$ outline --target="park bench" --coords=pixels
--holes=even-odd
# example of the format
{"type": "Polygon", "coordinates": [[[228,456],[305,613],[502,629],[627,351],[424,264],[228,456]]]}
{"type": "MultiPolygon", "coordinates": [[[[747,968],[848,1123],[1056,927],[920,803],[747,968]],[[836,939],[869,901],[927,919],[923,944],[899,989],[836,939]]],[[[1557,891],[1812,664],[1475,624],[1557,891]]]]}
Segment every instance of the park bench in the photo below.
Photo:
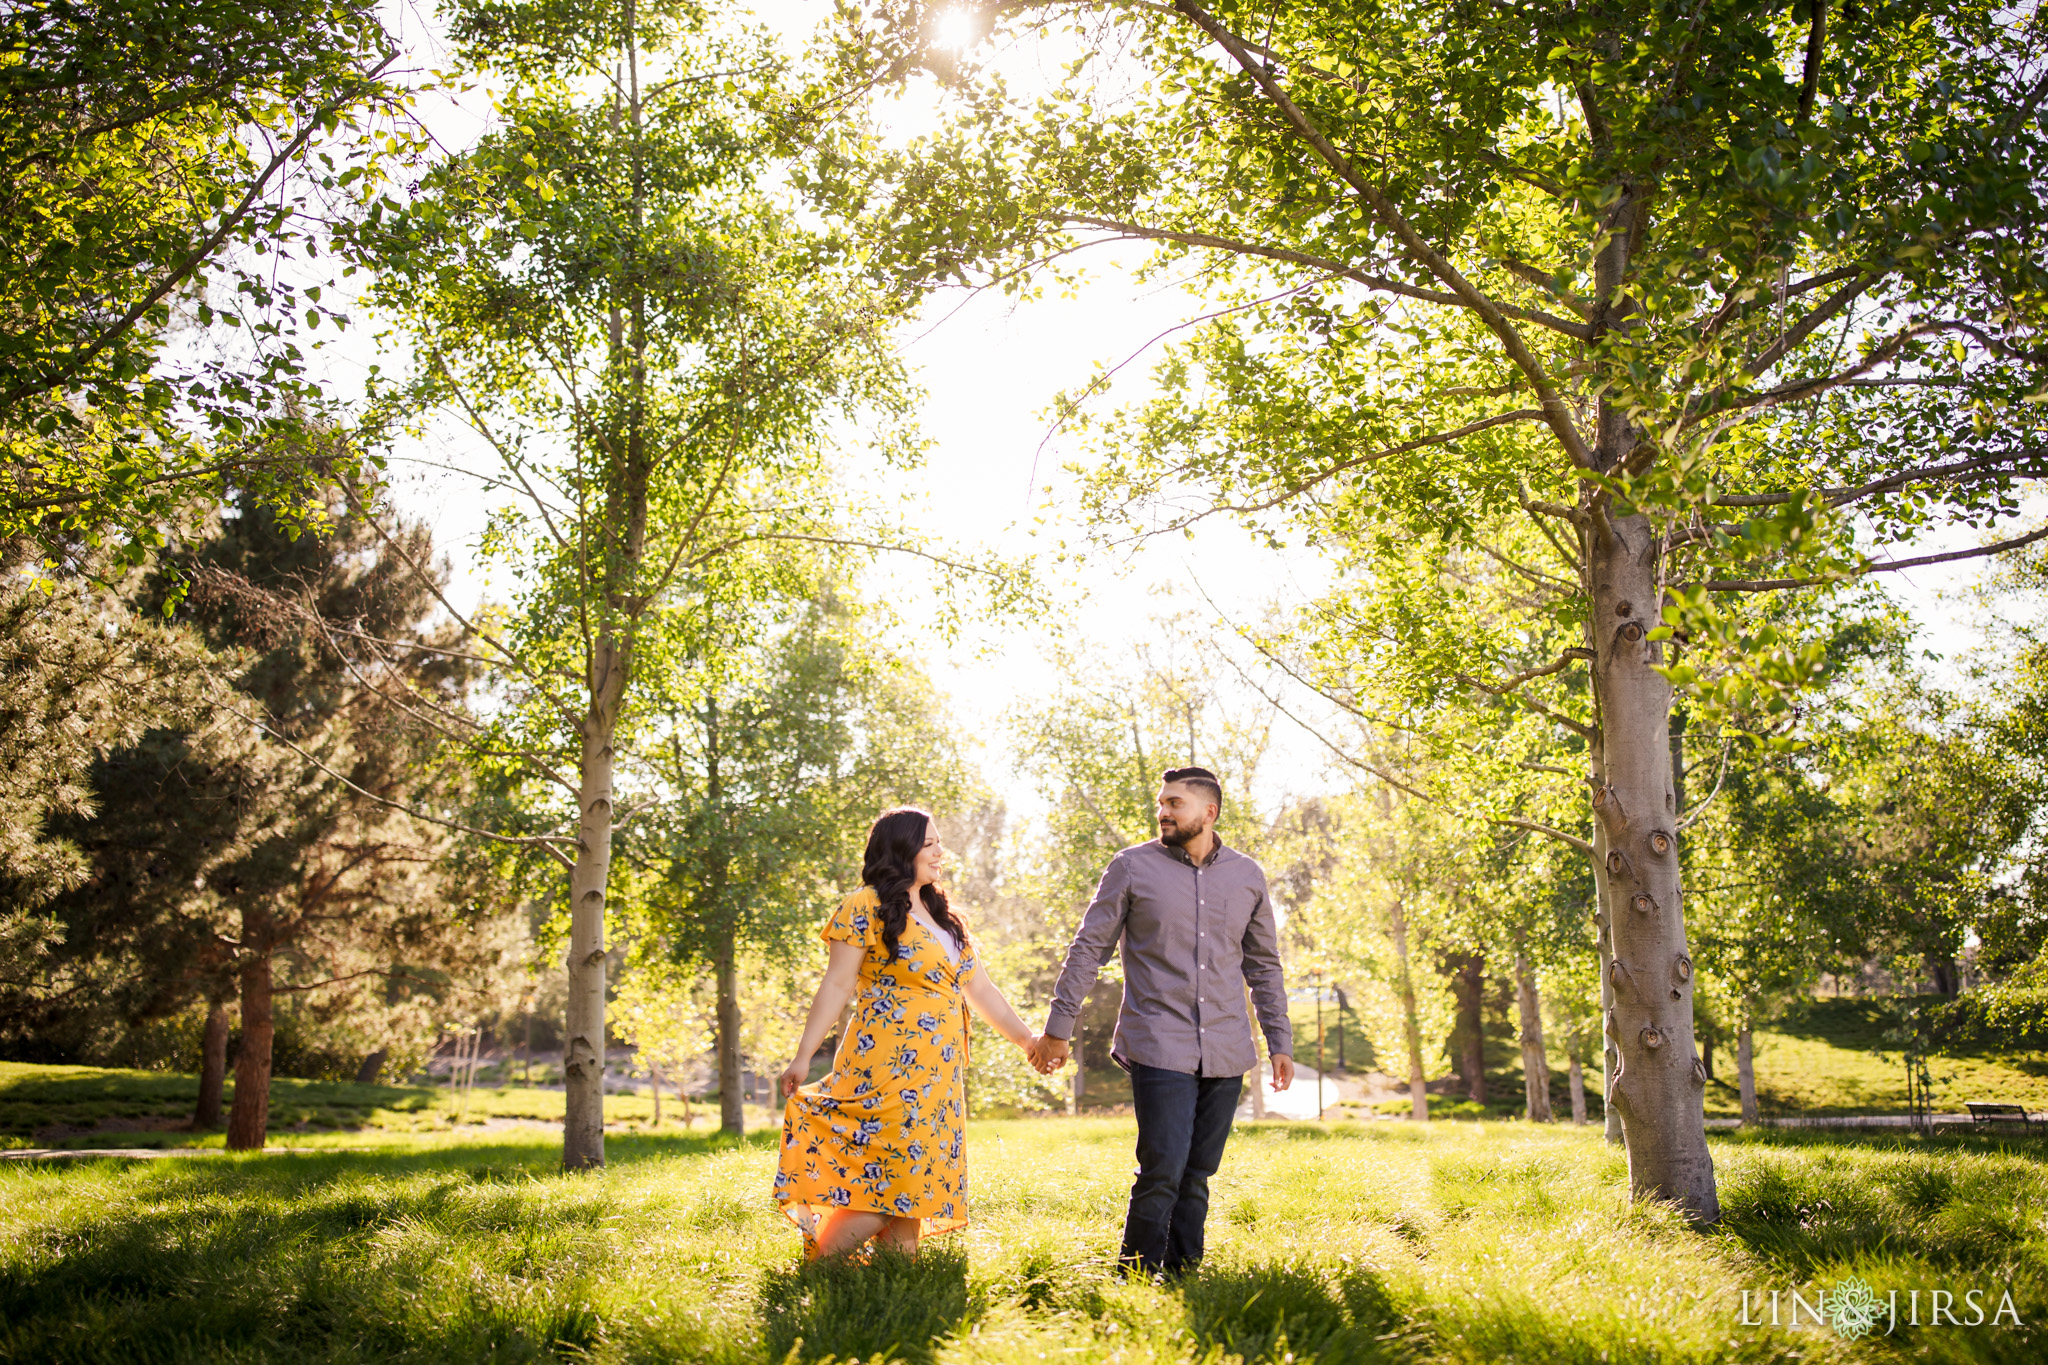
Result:
{"type": "Polygon", "coordinates": [[[1974,1124],[1990,1124],[2016,1121],[2030,1129],[2033,1121],[2024,1106],[2018,1104],[1970,1101],[1965,1104],[1974,1124]]]}

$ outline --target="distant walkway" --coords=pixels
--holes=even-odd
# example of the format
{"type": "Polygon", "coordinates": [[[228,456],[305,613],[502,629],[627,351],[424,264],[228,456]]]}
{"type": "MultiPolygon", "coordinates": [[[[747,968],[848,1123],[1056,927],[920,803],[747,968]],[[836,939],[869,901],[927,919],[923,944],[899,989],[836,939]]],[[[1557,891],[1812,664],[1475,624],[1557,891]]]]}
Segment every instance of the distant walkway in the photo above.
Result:
{"type": "Polygon", "coordinates": [[[295,1147],[270,1144],[253,1152],[231,1152],[224,1148],[46,1148],[0,1149],[0,1160],[20,1161],[105,1158],[126,1159],[144,1159],[214,1157],[229,1155],[319,1155],[397,1153],[409,1153],[428,1149],[393,1146],[325,1147],[295,1147]]]}
{"type": "MultiPolygon", "coordinates": [[[[1341,1099],[1356,1099],[1362,1088],[1358,1082],[1318,1073],[1314,1068],[1297,1064],[1294,1081],[1287,1090],[1276,1094],[1270,1088],[1270,1074],[1262,1075],[1264,1118],[1269,1120],[1312,1121],[1325,1117],[1333,1119],[1341,1116],[1336,1110],[1341,1099]]],[[[1254,1115],[1251,1097],[1248,1090],[1236,1113],[1238,1120],[1249,1120],[1254,1115]]]]}
{"type": "Polygon", "coordinates": [[[23,1149],[0,1149],[0,1160],[24,1161],[35,1160],[100,1158],[143,1159],[220,1156],[225,1154],[224,1149],[135,1148],[27,1148],[23,1149]]]}
{"type": "MultiPolygon", "coordinates": [[[[1804,1117],[1769,1117],[1759,1120],[1760,1126],[1793,1128],[1904,1128],[1913,1126],[1916,1120],[1911,1115],[1839,1115],[1804,1117]]],[[[1925,1121],[1938,1126],[1951,1126],[1995,1128],[1997,1124],[1977,1124],[1969,1113],[1930,1115],[1925,1121]]],[[[1743,1126],[1740,1118],[1712,1118],[1705,1120],[1708,1129],[1731,1129],[1743,1126]]],[[[2033,1113],[2028,1116],[2035,1123],[2048,1121],[2048,1114],[2033,1113]]]]}

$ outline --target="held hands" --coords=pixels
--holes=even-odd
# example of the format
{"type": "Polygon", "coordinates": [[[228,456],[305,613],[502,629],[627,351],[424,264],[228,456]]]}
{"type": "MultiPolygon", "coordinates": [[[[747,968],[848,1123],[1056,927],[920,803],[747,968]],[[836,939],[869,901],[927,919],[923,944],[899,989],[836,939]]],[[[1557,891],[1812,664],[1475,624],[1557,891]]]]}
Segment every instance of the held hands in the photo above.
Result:
{"type": "Polygon", "coordinates": [[[1272,1054],[1270,1058],[1272,1076],[1270,1087],[1276,1093],[1289,1089],[1293,1083],[1295,1071],[1294,1059],[1288,1054],[1272,1054]]]}
{"type": "Polygon", "coordinates": [[[787,1099],[795,1095],[799,1087],[805,1083],[808,1077],[812,1059],[807,1057],[793,1060],[779,1078],[778,1089],[780,1096],[787,1099]]]}
{"type": "Polygon", "coordinates": [[[1041,1074],[1050,1075],[1063,1068],[1070,1056],[1070,1041],[1040,1034],[1025,1050],[1033,1065],[1041,1074]]]}

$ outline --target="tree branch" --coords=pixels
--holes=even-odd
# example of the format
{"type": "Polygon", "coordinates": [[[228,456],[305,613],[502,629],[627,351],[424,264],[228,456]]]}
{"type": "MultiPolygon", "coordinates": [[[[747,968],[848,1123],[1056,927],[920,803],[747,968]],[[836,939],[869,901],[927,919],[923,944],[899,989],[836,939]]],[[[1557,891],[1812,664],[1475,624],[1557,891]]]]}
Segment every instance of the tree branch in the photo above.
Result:
{"type": "Polygon", "coordinates": [[[1759,592],[1830,584],[1874,573],[1895,571],[1983,557],[2026,546],[2048,538],[2048,525],[2029,534],[1971,549],[1924,556],[1910,559],[1871,564],[1838,574],[1798,578],[1743,580],[1710,580],[1701,585],[1710,592],[1759,592]]]}
{"type": "MultiPolygon", "coordinates": [[[[1760,374],[1806,339],[1816,329],[1838,314],[1877,281],[1874,275],[1852,280],[1813,308],[1778,339],[1743,368],[1750,377],[1760,374]]],[[[1824,9],[1824,0],[1816,0],[1816,13],[1824,9]]]]}
{"type": "Polygon", "coordinates": [[[1401,241],[1410,255],[1480,317],[1536,392],[1548,422],[1574,463],[1584,468],[1594,467],[1593,456],[1547,372],[1497,303],[1477,289],[1451,263],[1434,250],[1392,202],[1360,174],[1280,88],[1270,72],[1248,52],[1237,36],[1192,0],[1175,0],[1175,7],[1224,48],[1260,88],[1298,135],[1353,189],[1388,231],[1401,241]]]}
{"type": "MultiPolygon", "coordinates": [[[[2023,477],[2048,477],[2048,466],[2039,472],[1999,469],[2015,461],[2044,459],[2044,451],[2033,450],[2014,454],[2004,454],[1903,471],[1861,485],[1829,487],[1811,490],[1812,494],[1825,499],[1828,506],[1837,507],[1916,482],[1955,477],[1986,471],[2023,477]]],[[[1790,491],[1762,494],[1714,496],[1708,500],[1708,505],[1718,507],[1755,507],[1783,505],[1795,495],[1790,491]]]]}
{"type": "Polygon", "coordinates": [[[1492,695],[1510,698],[1590,741],[1596,737],[1595,728],[1562,713],[1544,703],[1520,693],[1517,689],[1526,682],[1561,672],[1573,662],[1588,656],[1590,652],[1576,647],[1552,664],[1518,674],[1501,684],[1490,684],[1469,674],[1454,674],[1455,681],[1492,695]]]}
{"type": "Polygon", "coordinates": [[[221,709],[258,729],[275,741],[283,745],[320,771],[360,795],[380,805],[415,819],[449,829],[513,845],[538,848],[555,859],[567,870],[573,870],[574,861],[560,851],[557,845],[572,845],[576,841],[558,836],[520,836],[508,835],[429,814],[362,787],[259,719],[246,715],[234,707],[222,704],[221,709]]]}
{"type": "Polygon", "coordinates": [[[1567,845],[1583,855],[1591,857],[1594,848],[1590,841],[1557,829],[1549,825],[1520,817],[1504,816],[1486,816],[1491,823],[1514,827],[1541,834],[1567,845]]]}
{"type": "Polygon", "coordinates": [[[1348,470],[1427,447],[1441,445],[1499,426],[1521,421],[1544,421],[1544,413],[1535,409],[1521,409],[1476,421],[1451,431],[1437,433],[1340,462],[1294,484],[1260,502],[1245,504],[1219,504],[1173,523],[1173,529],[1181,529],[1213,515],[1226,514],[1247,515],[1269,510],[1348,470]]]}
{"type": "MultiPolygon", "coordinates": [[[[1473,305],[1456,294],[1427,289],[1366,272],[1343,263],[1287,248],[1250,243],[1206,233],[1149,227],[1124,221],[1069,213],[1062,221],[1110,230],[1128,238],[1166,241],[1305,266],[1356,282],[1374,290],[1438,305],[1470,309],[1473,305]]],[[[1586,325],[1540,311],[1502,304],[1497,306],[1504,315],[1545,327],[1584,341],[1591,332],[1586,325]]]]}
{"type": "Polygon", "coordinates": [[[82,349],[76,351],[56,373],[26,380],[0,395],[0,411],[8,410],[23,399],[62,387],[189,277],[206,260],[211,258],[256,207],[273,176],[296,156],[329,116],[356,97],[401,54],[393,49],[355,85],[309,112],[296,135],[268,161],[233,209],[169,274],[82,349]]]}
{"type": "Polygon", "coordinates": [[[1818,87],[1820,72],[1825,50],[1828,6],[1827,0],[1812,0],[1810,27],[1805,50],[1804,63],[1798,106],[1798,118],[1801,123],[1810,121],[1818,87]]]}
{"type": "Polygon", "coordinates": [[[558,717],[573,728],[581,718],[521,659],[476,626],[449,600],[435,576],[425,570],[382,526],[378,519],[352,486],[344,482],[341,486],[351,505],[383,542],[471,636],[493,646],[505,660],[507,666],[528,680],[557,709],[558,717]]]}

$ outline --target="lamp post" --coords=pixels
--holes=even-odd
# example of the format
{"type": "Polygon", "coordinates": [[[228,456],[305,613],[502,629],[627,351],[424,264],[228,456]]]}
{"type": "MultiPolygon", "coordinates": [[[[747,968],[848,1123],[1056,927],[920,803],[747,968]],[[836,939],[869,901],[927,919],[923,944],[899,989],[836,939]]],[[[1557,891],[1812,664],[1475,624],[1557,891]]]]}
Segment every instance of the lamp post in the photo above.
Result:
{"type": "Polygon", "coordinates": [[[1324,1031],[1322,970],[1319,965],[1314,971],[1317,1037],[1317,1119],[1321,1119],[1324,1108],[1323,1083],[1325,1035],[1324,1031]]]}

